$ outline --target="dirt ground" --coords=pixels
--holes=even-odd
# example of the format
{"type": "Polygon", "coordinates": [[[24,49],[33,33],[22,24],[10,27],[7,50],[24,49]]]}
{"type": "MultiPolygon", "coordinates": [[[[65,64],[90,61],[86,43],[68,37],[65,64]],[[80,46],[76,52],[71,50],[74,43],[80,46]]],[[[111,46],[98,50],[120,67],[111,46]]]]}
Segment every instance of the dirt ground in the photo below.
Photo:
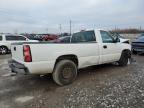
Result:
{"type": "Polygon", "coordinates": [[[0,108],[143,108],[144,106],[144,55],[138,55],[132,56],[135,58],[136,62],[129,65],[125,67],[120,67],[112,64],[108,64],[97,66],[90,67],[85,69],[79,70],[78,76],[76,80],[73,84],[67,86],[61,87],[55,84],[50,76],[40,76],[42,77],[31,75],[27,75],[19,74],[16,76],[11,76],[10,70],[7,64],[7,60],[10,59],[10,54],[5,56],[0,56],[0,108]]]}

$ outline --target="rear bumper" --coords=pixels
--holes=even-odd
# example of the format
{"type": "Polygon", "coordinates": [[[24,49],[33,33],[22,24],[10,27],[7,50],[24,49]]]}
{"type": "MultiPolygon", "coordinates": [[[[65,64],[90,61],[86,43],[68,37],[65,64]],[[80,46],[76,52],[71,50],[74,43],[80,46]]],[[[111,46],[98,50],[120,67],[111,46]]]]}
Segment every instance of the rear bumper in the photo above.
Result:
{"type": "Polygon", "coordinates": [[[18,61],[13,60],[9,60],[8,63],[9,67],[10,67],[12,72],[15,73],[22,72],[22,70],[25,74],[29,74],[29,72],[27,68],[26,69],[25,65],[22,64],[17,62],[18,61]]]}

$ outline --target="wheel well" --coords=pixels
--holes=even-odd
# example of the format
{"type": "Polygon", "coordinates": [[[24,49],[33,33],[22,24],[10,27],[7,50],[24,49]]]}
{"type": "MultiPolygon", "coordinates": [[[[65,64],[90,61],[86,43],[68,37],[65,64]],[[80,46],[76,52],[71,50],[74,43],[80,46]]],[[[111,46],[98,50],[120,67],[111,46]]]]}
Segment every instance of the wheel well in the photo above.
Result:
{"type": "Polygon", "coordinates": [[[129,58],[131,58],[131,51],[128,49],[126,49],[121,52],[123,53],[127,53],[129,58]]]}
{"type": "Polygon", "coordinates": [[[69,60],[73,61],[78,67],[78,59],[76,55],[71,55],[73,54],[69,55],[63,55],[57,58],[55,64],[56,65],[59,61],[63,60],[67,59],[65,60],[69,60]]]}
{"type": "Polygon", "coordinates": [[[8,47],[3,45],[1,46],[0,47],[5,47],[8,51],[8,47]]]}

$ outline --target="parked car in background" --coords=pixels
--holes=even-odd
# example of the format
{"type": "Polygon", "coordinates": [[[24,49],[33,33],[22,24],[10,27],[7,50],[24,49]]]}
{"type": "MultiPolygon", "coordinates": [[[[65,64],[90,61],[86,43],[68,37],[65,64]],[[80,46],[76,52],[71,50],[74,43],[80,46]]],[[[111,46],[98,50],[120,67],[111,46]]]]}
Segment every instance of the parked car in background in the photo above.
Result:
{"type": "Polygon", "coordinates": [[[29,34],[25,33],[27,34],[21,34],[23,35],[29,39],[32,40],[45,41],[49,41],[53,40],[58,39],[59,36],[54,34],[29,34]]]}
{"type": "Polygon", "coordinates": [[[62,37],[71,36],[71,34],[69,33],[62,33],[58,35],[60,36],[58,37],[62,37]]]}
{"type": "Polygon", "coordinates": [[[59,36],[54,34],[41,34],[41,37],[43,41],[49,41],[53,40],[58,39],[59,36]]]}
{"type": "Polygon", "coordinates": [[[132,52],[135,54],[140,53],[144,53],[144,36],[142,36],[138,37],[135,41],[132,42],[132,52]]]}
{"type": "Polygon", "coordinates": [[[39,37],[35,34],[21,34],[26,37],[30,40],[35,40],[42,41],[42,38],[39,37]]]}
{"type": "Polygon", "coordinates": [[[130,44],[130,39],[127,39],[122,36],[119,34],[114,32],[110,32],[111,34],[114,38],[119,37],[121,43],[125,43],[130,44]]]}
{"type": "Polygon", "coordinates": [[[144,33],[142,33],[135,39],[138,39],[140,37],[144,37],[144,33]]]}
{"type": "Polygon", "coordinates": [[[57,43],[70,43],[71,36],[64,36],[66,37],[61,37],[55,40],[50,41],[50,42],[57,43]]]}
{"type": "Polygon", "coordinates": [[[23,42],[39,42],[35,40],[31,40],[24,36],[20,35],[5,34],[0,34],[0,54],[8,54],[6,53],[10,52],[11,45],[12,43],[23,42]]]}

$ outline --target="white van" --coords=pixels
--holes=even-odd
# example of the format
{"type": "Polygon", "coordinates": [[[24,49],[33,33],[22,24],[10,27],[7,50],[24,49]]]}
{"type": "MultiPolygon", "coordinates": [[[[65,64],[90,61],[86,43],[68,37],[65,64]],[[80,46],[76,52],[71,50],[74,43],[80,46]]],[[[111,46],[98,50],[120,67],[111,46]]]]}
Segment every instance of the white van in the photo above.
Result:
{"type": "Polygon", "coordinates": [[[26,37],[22,35],[18,35],[6,34],[0,34],[0,54],[8,54],[6,53],[10,52],[11,44],[13,43],[26,42],[39,42],[36,40],[31,40],[26,37]]]}

